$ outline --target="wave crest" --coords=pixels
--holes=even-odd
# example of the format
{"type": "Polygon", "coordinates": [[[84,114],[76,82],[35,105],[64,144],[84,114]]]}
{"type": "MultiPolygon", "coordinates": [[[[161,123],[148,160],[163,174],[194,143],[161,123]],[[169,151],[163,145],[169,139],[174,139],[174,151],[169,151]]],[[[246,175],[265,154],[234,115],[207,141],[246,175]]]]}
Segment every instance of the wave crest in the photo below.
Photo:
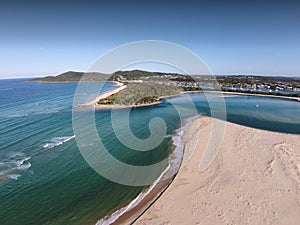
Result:
{"type": "MultiPolygon", "coordinates": [[[[30,157],[24,157],[20,159],[14,159],[10,158],[10,160],[8,160],[0,162],[0,180],[5,180],[3,181],[10,179],[17,180],[21,175],[20,176],[21,171],[27,170],[27,169],[31,167],[31,163],[29,162],[28,161],[32,158],[30,157]]],[[[16,154],[16,156],[19,156],[19,154],[16,154]]]]}
{"type": "Polygon", "coordinates": [[[52,138],[49,143],[44,144],[43,146],[44,148],[48,148],[49,149],[60,145],[66,142],[67,142],[72,139],[75,138],[75,135],[71,136],[57,137],[52,138]]]}

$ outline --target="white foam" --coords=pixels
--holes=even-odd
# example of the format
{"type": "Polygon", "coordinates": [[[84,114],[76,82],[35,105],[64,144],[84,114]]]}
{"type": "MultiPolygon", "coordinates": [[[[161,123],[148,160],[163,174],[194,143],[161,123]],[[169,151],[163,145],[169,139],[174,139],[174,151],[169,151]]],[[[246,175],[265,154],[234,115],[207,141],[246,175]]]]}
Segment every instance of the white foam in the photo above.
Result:
{"type": "Polygon", "coordinates": [[[18,166],[17,169],[20,170],[25,170],[31,167],[31,163],[26,163],[26,164],[18,166]]]}
{"type": "Polygon", "coordinates": [[[17,166],[18,167],[22,166],[25,161],[27,161],[32,157],[28,157],[15,161],[15,163],[17,166]]]}
{"type": "Polygon", "coordinates": [[[30,115],[28,114],[12,114],[5,116],[8,118],[16,118],[23,117],[27,117],[30,115]]]}
{"type": "Polygon", "coordinates": [[[171,134],[167,134],[165,137],[166,139],[171,138],[174,136],[171,134]]]}
{"type": "Polygon", "coordinates": [[[95,224],[98,225],[109,225],[116,221],[120,216],[129,211],[133,208],[137,206],[144,198],[145,196],[149,194],[161,179],[166,172],[170,169],[170,164],[155,181],[151,185],[148,189],[142,192],[126,206],[118,210],[112,214],[109,218],[105,218],[100,220],[95,224]]]}
{"type": "Polygon", "coordinates": [[[22,175],[16,174],[12,174],[5,176],[10,179],[16,180],[22,175]]]}
{"type": "Polygon", "coordinates": [[[42,147],[47,148],[52,148],[60,145],[76,137],[75,136],[75,135],[71,136],[57,137],[52,138],[49,143],[47,143],[42,147]]]}
{"type": "MultiPolygon", "coordinates": [[[[182,141],[181,140],[182,136],[187,128],[189,127],[194,119],[199,117],[200,116],[197,116],[190,118],[183,121],[183,125],[180,128],[176,130],[174,135],[171,135],[173,143],[175,147],[174,151],[172,153],[169,158],[170,158],[169,165],[156,180],[151,184],[149,188],[142,192],[126,206],[118,210],[109,216],[97,221],[96,225],[109,225],[116,221],[118,218],[138,205],[153,189],[161,180],[167,173],[167,175],[168,179],[175,175],[178,171],[183,157],[184,145],[182,141]]],[[[171,137],[168,135],[166,135],[166,139],[167,138],[171,137]]]]}
{"type": "MultiPolygon", "coordinates": [[[[2,170],[0,172],[0,178],[17,180],[17,179],[22,175],[18,174],[18,172],[26,170],[31,167],[31,162],[26,162],[32,158],[30,157],[27,157],[17,160],[14,159],[2,162],[0,162],[0,166],[2,170]]],[[[15,155],[16,158],[22,154],[17,154],[13,153],[12,155],[15,155]]]]}

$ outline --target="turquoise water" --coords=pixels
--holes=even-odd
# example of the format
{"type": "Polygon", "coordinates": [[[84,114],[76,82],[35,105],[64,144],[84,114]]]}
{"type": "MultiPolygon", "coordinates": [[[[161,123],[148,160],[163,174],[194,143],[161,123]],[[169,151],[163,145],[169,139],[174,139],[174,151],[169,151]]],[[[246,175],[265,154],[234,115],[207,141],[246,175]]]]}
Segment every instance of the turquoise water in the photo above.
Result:
{"type": "MultiPolygon", "coordinates": [[[[112,182],[98,175],[84,160],[77,146],[72,125],[72,110],[73,98],[77,85],[76,83],[28,83],[21,79],[0,81],[0,128],[0,224],[95,224],[97,220],[127,204],[139,194],[143,188],[123,185],[112,182]]],[[[147,138],[150,134],[148,124],[153,117],[161,117],[167,125],[167,134],[162,143],[151,152],[139,152],[130,150],[118,141],[111,125],[111,115],[110,110],[101,110],[95,112],[95,121],[98,132],[104,144],[112,155],[122,161],[134,165],[149,165],[168,157],[172,142],[171,136],[181,124],[178,112],[173,106],[174,103],[182,107],[183,119],[193,116],[191,106],[186,101],[191,96],[199,114],[210,116],[211,112],[207,101],[204,95],[200,93],[180,95],[155,106],[133,109],[130,115],[130,126],[134,134],[140,138],[147,138]]],[[[225,98],[228,121],[252,127],[287,133],[300,133],[300,102],[276,98],[262,97],[237,96],[225,98]]],[[[114,83],[107,83],[103,89],[104,91],[115,88],[114,83]]],[[[93,96],[88,91],[82,95],[82,99],[89,99],[93,96]]],[[[214,102],[220,101],[219,94],[215,94],[214,102]]],[[[88,85],[96,85],[92,83],[88,85]]]]}

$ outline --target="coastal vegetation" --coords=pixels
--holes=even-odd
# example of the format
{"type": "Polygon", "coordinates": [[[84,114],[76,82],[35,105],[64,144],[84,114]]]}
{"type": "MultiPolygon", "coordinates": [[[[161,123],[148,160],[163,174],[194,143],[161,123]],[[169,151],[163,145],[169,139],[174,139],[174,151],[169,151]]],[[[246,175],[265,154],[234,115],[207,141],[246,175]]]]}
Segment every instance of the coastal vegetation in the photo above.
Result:
{"type": "Polygon", "coordinates": [[[129,83],[126,88],[115,94],[113,94],[105,98],[99,100],[96,104],[103,105],[120,105],[129,106],[136,105],[151,104],[158,103],[160,98],[164,96],[168,96],[175,95],[179,94],[183,89],[179,87],[162,83],[148,82],[144,82],[142,83],[129,83]]]}
{"type": "Polygon", "coordinates": [[[77,82],[81,81],[90,82],[101,82],[112,81],[119,82],[128,86],[127,88],[104,99],[100,99],[98,103],[102,105],[132,105],[146,104],[158,102],[161,96],[167,96],[177,94],[181,91],[209,91],[214,90],[246,93],[272,95],[292,97],[300,97],[300,77],[266,76],[242,75],[220,75],[216,76],[206,75],[188,75],[173,73],[152,72],[139,70],[132,70],[130,71],[117,71],[112,74],[108,74],[92,72],[87,73],[70,71],[56,76],[49,76],[41,78],[35,78],[27,81],[34,82],[77,82]]]}
{"type": "Polygon", "coordinates": [[[27,81],[32,82],[69,82],[88,81],[92,82],[113,81],[118,81],[123,83],[137,81],[152,81],[157,82],[162,80],[166,81],[167,80],[176,82],[178,84],[187,84],[190,86],[195,84],[199,84],[214,87],[224,87],[228,86],[237,87],[251,87],[255,88],[264,87],[271,89],[300,90],[300,77],[267,76],[243,75],[218,75],[214,76],[208,75],[188,75],[173,73],[152,72],[139,70],[133,70],[129,71],[118,71],[112,74],[107,74],[95,72],[84,73],[80,72],[69,71],[56,76],[49,76],[38,78],[34,78],[27,81]]]}

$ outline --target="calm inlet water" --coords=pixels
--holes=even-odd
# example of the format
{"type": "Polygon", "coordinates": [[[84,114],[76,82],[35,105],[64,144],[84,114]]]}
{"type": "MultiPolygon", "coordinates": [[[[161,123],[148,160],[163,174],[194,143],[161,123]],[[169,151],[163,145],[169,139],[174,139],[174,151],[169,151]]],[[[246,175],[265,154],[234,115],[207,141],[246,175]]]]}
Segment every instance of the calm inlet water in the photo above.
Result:
{"type": "MultiPolygon", "coordinates": [[[[76,83],[28,83],[21,79],[0,81],[0,188],[0,225],[31,224],[95,224],[97,220],[109,214],[126,205],[142,191],[144,187],[134,187],[117,184],[102,177],[92,170],[84,160],[76,144],[72,124],[72,108],[73,98],[77,85],[76,83]]],[[[103,110],[95,112],[96,124],[98,132],[107,148],[118,159],[133,165],[148,165],[168,157],[172,144],[172,136],[181,123],[178,113],[172,105],[166,100],[161,104],[156,106],[133,109],[130,115],[130,126],[136,136],[143,139],[150,135],[148,124],[153,117],[161,117],[167,125],[167,135],[161,144],[152,151],[148,152],[138,152],[129,150],[118,141],[111,126],[111,115],[110,110],[103,110]]],[[[257,128],[290,133],[300,133],[300,102],[276,98],[262,97],[235,96],[226,98],[227,120],[236,123],[257,128]]],[[[209,106],[204,95],[199,93],[181,95],[170,99],[183,108],[183,119],[192,116],[190,105],[186,104],[187,98],[191,97],[200,115],[210,115],[209,106]]],[[[113,83],[108,83],[102,90],[109,90],[115,87],[113,83]]],[[[83,99],[91,98],[89,92],[81,94],[83,99]]],[[[219,94],[215,94],[215,101],[220,101],[219,94]]]]}

